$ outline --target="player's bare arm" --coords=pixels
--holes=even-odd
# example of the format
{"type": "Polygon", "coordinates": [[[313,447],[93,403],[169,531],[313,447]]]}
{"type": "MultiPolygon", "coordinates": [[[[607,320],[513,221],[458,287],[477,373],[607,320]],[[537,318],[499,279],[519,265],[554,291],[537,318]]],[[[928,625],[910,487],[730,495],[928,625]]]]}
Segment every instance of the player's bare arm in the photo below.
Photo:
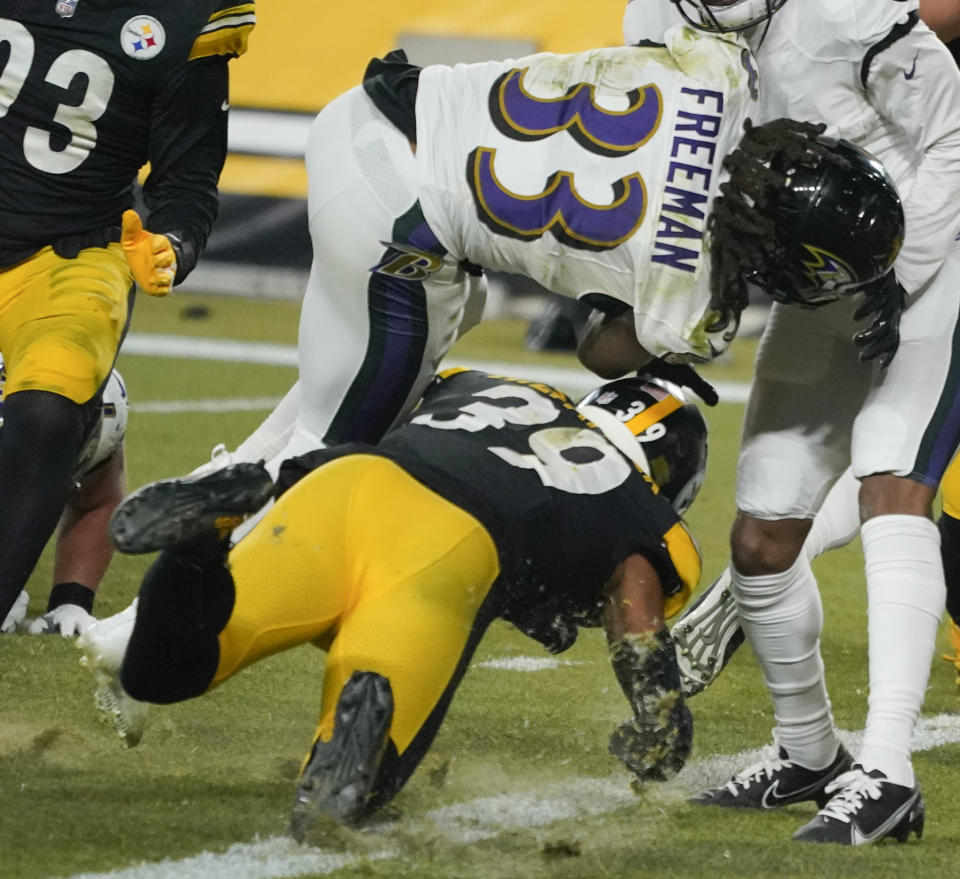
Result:
{"type": "Polygon", "coordinates": [[[683,767],[692,747],[693,721],[683,699],[672,640],[665,626],[663,592],[659,576],[651,563],[643,555],[635,554],[622,561],[607,584],[603,617],[614,672],[633,710],[633,717],[615,729],[610,740],[610,751],[635,774],[638,782],[667,780],[683,767]]]}
{"type": "Polygon", "coordinates": [[[588,320],[583,336],[578,342],[577,355],[582,365],[604,379],[614,379],[648,364],[653,358],[638,342],[634,325],[633,312],[628,310],[612,318],[596,310],[588,320]]]}
{"type": "Polygon", "coordinates": [[[946,43],[960,37],[960,3],[955,0],[920,0],[919,8],[922,20],[946,43]]]}

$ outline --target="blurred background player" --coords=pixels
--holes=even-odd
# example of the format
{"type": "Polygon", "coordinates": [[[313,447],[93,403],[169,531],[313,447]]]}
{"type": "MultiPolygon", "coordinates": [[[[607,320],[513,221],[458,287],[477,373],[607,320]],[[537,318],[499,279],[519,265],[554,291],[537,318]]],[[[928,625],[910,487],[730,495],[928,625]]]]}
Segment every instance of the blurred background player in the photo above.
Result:
{"type": "Polygon", "coordinates": [[[8,614],[66,506],[78,454],[98,416],[100,399],[129,321],[134,280],[151,295],[164,295],[192,270],[217,213],[217,182],[226,152],[228,59],[243,52],[254,21],[253,3],[229,4],[219,0],[179,0],[145,15],[138,4],[79,2],[40,4],[27,0],[10,0],[0,16],[0,43],[5,44],[0,128],[0,348],[6,367],[3,435],[0,456],[0,620],[8,614]],[[146,231],[133,207],[136,175],[148,161],[151,167],[142,189],[152,232],[146,231]]]}
{"type": "MultiPolygon", "coordinates": [[[[76,462],[72,489],[69,493],[57,527],[52,583],[45,614],[31,621],[26,620],[29,598],[24,588],[0,627],[0,632],[9,634],[19,629],[33,634],[58,633],[65,637],[72,637],[83,633],[96,619],[92,616],[94,599],[113,554],[113,547],[107,528],[110,516],[125,494],[124,440],[128,413],[128,399],[122,377],[117,370],[113,370],[102,395],[98,419],[76,462]]],[[[2,424],[2,389],[3,369],[0,361],[0,424],[2,424]]]]}
{"type": "Polygon", "coordinates": [[[375,446],[357,443],[323,450],[283,463],[278,501],[245,539],[228,551],[225,526],[258,508],[275,487],[261,465],[241,464],[200,477],[154,483],[131,495],[115,512],[110,531],[123,552],[164,551],[145,575],[119,677],[130,696],[163,704],[202,695],[260,658],[308,642],[327,650],[319,726],[296,791],[290,830],[302,841],[323,815],[351,823],[366,817],[396,795],[428,750],[482,635],[495,618],[507,619],[556,654],[573,645],[579,625],[605,626],[615,673],[634,715],[614,730],[609,747],[641,781],[669,778],[681,768],[691,747],[692,726],[679,689],[675,655],[664,621],[681,607],[700,576],[700,553],[679,517],[693,500],[702,481],[706,459],[706,428],[699,411],[662,385],[631,378],[603,385],[578,405],[548,386],[454,368],[435,379],[417,410],[375,446]]]}
{"type": "MultiPolygon", "coordinates": [[[[827,130],[876,152],[903,194],[907,235],[890,277],[889,297],[868,335],[880,365],[865,369],[845,342],[855,316],[844,302],[812,312],[773,307],[761,341],[745,421],[737,479],[737,516],[731,533],[731,588],[746,636],[760,662],[777,717],[775,744],[763,766],[693,800],[703,804],[764,808],[775,788],[777,805],[812,799],[824,808],[793,836],[800,841],[860,844],[922,832],[925,808],[911,762],[911,737],[926,687],[946,590],[931,502],[960,437],[955,387],[960,355],[955,329],[960,308],[960,217],[955,209],[960,195],[960,75],[944,46],[919,19],[916,3],[739,0],[714,3],[674,0],[681,15],[696,27],[744,33],[756,54],[763,83],[762,118],[789,115],[829,125],[827,130]],[[834,729],[819,650],[822,615],[818,589],[803,548],[813,518],[829,489],[849,463],[858,479],[868,603],[870,698],[863,744],[853,766],[834,729]]],[[[637,1],[627,8],[627,41],[651,38],[652,19],[637,1]]]]}

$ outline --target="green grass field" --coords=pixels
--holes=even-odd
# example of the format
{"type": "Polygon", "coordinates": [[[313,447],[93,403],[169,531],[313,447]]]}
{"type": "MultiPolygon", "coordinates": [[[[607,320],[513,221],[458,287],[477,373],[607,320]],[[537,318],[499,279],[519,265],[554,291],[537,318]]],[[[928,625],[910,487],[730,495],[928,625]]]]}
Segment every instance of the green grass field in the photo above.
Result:
{"type": "MultiPolygon", "coordinates": [[[[812,805],[759,816],[687,806],[684,796],[738,768],[736,754],[766,744],[775,721],[751,656],[741,650],[717,685],[690,703],[696,718],[695,757],[676,781],[635,794],[606,747],[607,735],[628,710],[607,662],[601,631],[584,631],[573,649],[539,670],[523,658],[550,659],[540,647],[504,624],[495,624],[482,645],[429,755],[382,820],[365,831],[344,832],[314,848],[302,848],[283,838],[298,765],[314,728],[324,661],[322,653],[306,646],[251,667],[208,698],[151,710],[151,721],[140,747],[126,751],[92,707],[92,681],[73,644],[58,637],[0,637],[0,878],[95,876],[123,879],[276,879],[291,876],[380,877],[571,877],[954,877],[960,833],[960,722],[952,667],[936,659],[924,713],[926,731],[937,721],[941,739],[926,735],[915,761],[929,807],[923,842],[855,850],[793,844],[789,835],[813,814],[812,805]]],[[[120,362],[134,405],[128,433],[129,486],[193,469],[217,442],[237,443],[258,423],[266,411],[153,413],[136,408],[153,401],[279,397],[294,379],[293,368],[124,354],[120,362]]],[[[823,649],[836,719],[843,730],[862,730],[867,697],[865,601],[858,544],[818,560],[826,618],[823,649]]],[[[294,344],[298,309],[291,304],[180,296],[139,302],[132,331],[294,344]],[[186,319],[184,307],[206,305],[206,317],[186,319]]],[[[741,404],[723,404],[705,413],[711,428],[708,480],[688,519],[704,554],[705,585],[725,564],[741,404]]],[[[456,349],[464,357],[572,367],[572,357],[523,352],[520,322],[483,324],[456,349]]],[[[97,601],[98,616],[113,614],[128,604],[150,559],[116,557],[97,601]]],[[[721,381],[748,379],[753,345],[747,339],[704,374],[721,381]]],[[[43,612],[51,564],[45,557],[30,584],[32,614],[43,612]]]]}

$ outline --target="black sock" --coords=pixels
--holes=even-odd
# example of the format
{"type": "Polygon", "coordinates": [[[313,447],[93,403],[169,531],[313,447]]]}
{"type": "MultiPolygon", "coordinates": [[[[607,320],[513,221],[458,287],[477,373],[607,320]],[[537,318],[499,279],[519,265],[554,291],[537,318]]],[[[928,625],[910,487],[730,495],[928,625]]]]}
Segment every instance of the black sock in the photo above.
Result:
{"type": "Polygon", "coordinates": [[[960,520],[943,513],[938,522],[938,527],[941,537],[941,554],[943,562],[946,584],[946,608],[953,621],[960,624],[960,520]]]}
{"type": "Polygon", "coordinates": [[[168,704],[205,693],[216,672],[219,658],[218,636],[228,621],[234,605],[235,593],[232,576],[223,563],[225,555],[221,552],[209,564],[202,564],[195,555],[170,550],[161,553],[144,577],[140,592],[136,621],[121,669],[121,682],[130,695],[143,701],[168,704]]]}
{"type": "Polygon", "coordinates": [[[56,584],[52,587],[47,605],[47,613],[65,604],[72,604],[83,608],[88,614],[92,614],[95,591],[77,582],[70,581],[56,584]]]}

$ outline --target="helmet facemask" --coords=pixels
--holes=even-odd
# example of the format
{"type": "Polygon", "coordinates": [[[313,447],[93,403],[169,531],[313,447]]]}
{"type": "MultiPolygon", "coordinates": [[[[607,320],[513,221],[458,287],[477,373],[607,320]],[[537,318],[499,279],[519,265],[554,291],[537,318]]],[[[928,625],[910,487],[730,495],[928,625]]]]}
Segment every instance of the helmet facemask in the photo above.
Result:
{"type": "Polygon", "coordinates": [[[694,28],[715,33],[728,33],[745,31],[770,19],[776,11],[785,4],[788,0],[736,0],[726,3],[711,3],[706,0],[672,0],[686,21],[694,28]]]}

